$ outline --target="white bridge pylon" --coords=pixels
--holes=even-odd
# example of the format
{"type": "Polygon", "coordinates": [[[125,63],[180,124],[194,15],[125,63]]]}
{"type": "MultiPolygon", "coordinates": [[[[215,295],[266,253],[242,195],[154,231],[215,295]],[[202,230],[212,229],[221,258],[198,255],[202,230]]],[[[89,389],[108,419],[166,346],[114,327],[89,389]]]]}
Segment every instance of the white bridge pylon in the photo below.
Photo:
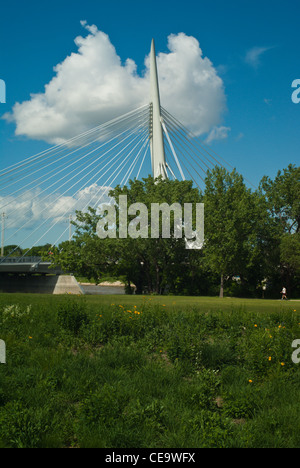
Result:
{"type": "MultiPolygon", "coordinates": [[[[36,246],[50,243],[54,246],[69,238],[70,227],[65,224],[76,211],[86,212],[89,208],[96,209],[102,203],[106,202],[110,190],[117,185],[124,187],[130,180],[145,176],[151,171],[154,178],[181,180],[190,179],[201,191],[208,171],[217,165],[223,166],[218,156],[210,148],[194,135],[160,104],[159,80],[154,41],[152,40],[150,56],[150,98],[147,104],[109,121],[8,167],[0,169],[0,213],[5,213],[8,219],[2,220],[2,240],[5,232],[5,244],[16,246],[7,256],[14,254],[19,247],[36,246]],[[151,170],[146,167],[151,158],[151,170]]],[[[30,250],[25,254],[30,255],[30,250]]]]}
{"type": "MultiPolygon", "coordinates": [[[[149,137],[150,141],[151,158],[153,178],[157,178],[160,176],[164,179],[168,178],[167,171],[168,165],[167,165],[165,156],[164,135],[165,134],[181,176],[184,181],[185,177],[178,159],[161,114],[161,110],[159,84],[154,39],[152,39],[150,57],[150,133],[149,137]]],[[[171,169],[170,171],[173,176],[174,174],[171,169]]]]}
{"type": "Polygon", "coordinates": [[[152,169],[153,177],[156,178],[160,176],[165,180],[167,177],[167,170],[166,165],[164,143],[162,123],[159,87],[156,58],[154,39],[152,39],[150,57],[150,130],[150,145],[152,169]]]}

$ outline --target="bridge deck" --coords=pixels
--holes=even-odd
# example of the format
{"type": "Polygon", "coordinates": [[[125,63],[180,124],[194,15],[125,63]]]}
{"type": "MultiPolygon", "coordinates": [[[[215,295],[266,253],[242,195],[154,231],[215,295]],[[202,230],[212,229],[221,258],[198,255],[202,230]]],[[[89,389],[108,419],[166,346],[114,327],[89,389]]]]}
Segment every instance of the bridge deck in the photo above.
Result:
{"type": "Polygon", "coordinates": [[[0,257],[0,273],[28,274],[53,274],[57,275],[63,273],[59,267],[53,266],[52,262],[48,262],[44,261],[39,257],[9,257],[11,258],[0,257]]]}

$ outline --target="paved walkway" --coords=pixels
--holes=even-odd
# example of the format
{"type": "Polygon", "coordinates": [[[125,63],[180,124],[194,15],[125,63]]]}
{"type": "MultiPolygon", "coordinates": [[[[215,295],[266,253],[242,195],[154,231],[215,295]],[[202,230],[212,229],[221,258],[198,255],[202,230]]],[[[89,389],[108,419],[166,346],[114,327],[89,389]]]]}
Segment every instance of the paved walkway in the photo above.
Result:
{"type": "Polygon", "coordinates": [[[115,294],[120,295],[125,294],[124,287],[125,286],[108,286],[94,285],[80,284],[83,290],[86,295],[104,295],[115,294]]]}

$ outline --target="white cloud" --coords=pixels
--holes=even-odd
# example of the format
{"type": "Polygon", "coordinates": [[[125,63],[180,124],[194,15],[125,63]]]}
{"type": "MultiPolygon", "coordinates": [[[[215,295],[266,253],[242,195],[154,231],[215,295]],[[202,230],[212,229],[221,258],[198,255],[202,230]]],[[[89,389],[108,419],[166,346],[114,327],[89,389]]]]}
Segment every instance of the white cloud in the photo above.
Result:
{"type": "MultiPolygon", "coordinates": [[[[90,26],[84,22],[80,22],[87,32],[85,37],[80,36],[74,39],[79,51],[68,56],[59,64],[54,67],[55,76],[45,87],[44,93],[31,94],[30,100],[15,104],[11,113],[7,113],[3,118],[16,124],[16,135],[24,135],[32,139],[38,139],[53,143],[59,143],[111,119],[143,105],[147,103],[149,98],[149,56],[145,60],[145,69],[140,76],[137,72],[137,67],[133,59],[127,59],[123,64],[108,36],[94,25],[90,26]]],[[[168,53],[159,53],[157,59],[162,105],[192,131],[198,135],[208,133],[214,127],[220,124],[226,101],[223,82],[210,60],[204,56],[198,41],[193,37],[181,33],[168,36],[168,53]]]]}
{"type": "Polygon", "coordinates": [[[245,58],[245,62],[249,65],[254,68],[256,68],[259,66],[262,55],[266,52],[272,48],[270,47],[254,47],[247,51],[245,58]]]}
{"type": "Polygon", "coordinates": [[[39,225],[48,221],[52,224],[61,223],[67,221],[70,214],[75,212],[75,210],[83,211],[87,211],[88,206],[93,206],[98,207],[97,203],[110,203],[111,199],[108,194],[112,187],[98,186],[97,184],[93,184],[84,188],[72,196],[62,195],[59,192],[48,195],[43,194],[40,188],[26,191],[20,196],[12,196],[0,197],[0,206],[5,207],[8,217],[6,223],[6,228],[34,230],[39,225]]]}
{"type": "Polygon", "coordinates": [[[228,136],[229,131],[230,133],[231,128],[229,127],[219,126],[221,127],[213,127],[213,128],[210,132],[205,141],[208,144],[215,140],[219,140],[226,139],[228,136]]]}

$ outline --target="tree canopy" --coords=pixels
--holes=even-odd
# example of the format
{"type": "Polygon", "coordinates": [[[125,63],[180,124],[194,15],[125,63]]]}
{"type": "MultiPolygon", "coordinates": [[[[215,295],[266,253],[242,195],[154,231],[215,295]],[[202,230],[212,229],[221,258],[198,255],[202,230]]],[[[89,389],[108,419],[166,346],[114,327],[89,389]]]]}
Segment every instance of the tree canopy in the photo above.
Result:
{"type": "MultiPolygon", "coordinates": [[[[263,178],[258,189],[253,191],[247,187],[241,175],[235,169],[231,172],[217,166],[207,173],[203,193],[189,181],[176,181],[156,179],[150,176],[141,180],[130,180],[128,186],[117,186],[109,193],[115,213],[115,234],[101,239],[96,233],[99,220],[104,226],[109,208],[104,211],[90,208],[85,212],[77,212],[75,236],[71,242],[64,242],[54,250],[55,261],[65,270],[100,282],[103,277],[108,275],[125,278],[128,293],[132,282],[136,286],[136,293],[177,294],[228,294],[258,296],[262,294],[262,285],[267,284],[268,295],[278,295],[284,281],[290,293],[299,294],[300,259],[299,252],[300,185],[299,168],[289,165],[272,180],[267,177],[263,178]],[[176,203],[182,207],[188,203],[195,204],[204,203],[205,242],[202,250],[190,250],[186,248],[185,239],[175,235],[174,210],[170,209],[170,238],[151,237],[151,216],[143,223],[138,203],[142,203],[150,215],[153,205],[166,203],[173,209],[176,203]],[[134,209],[127,215],[125,230],[135,235],[124,237],[120,231],[120,196],[126,195],[128,205],[134,209]]],[[[193,210],[193,230],[195,226],[195,210],[193,210]]],[[[160,229],[163,222],[160,217],[160,229]]]]}

